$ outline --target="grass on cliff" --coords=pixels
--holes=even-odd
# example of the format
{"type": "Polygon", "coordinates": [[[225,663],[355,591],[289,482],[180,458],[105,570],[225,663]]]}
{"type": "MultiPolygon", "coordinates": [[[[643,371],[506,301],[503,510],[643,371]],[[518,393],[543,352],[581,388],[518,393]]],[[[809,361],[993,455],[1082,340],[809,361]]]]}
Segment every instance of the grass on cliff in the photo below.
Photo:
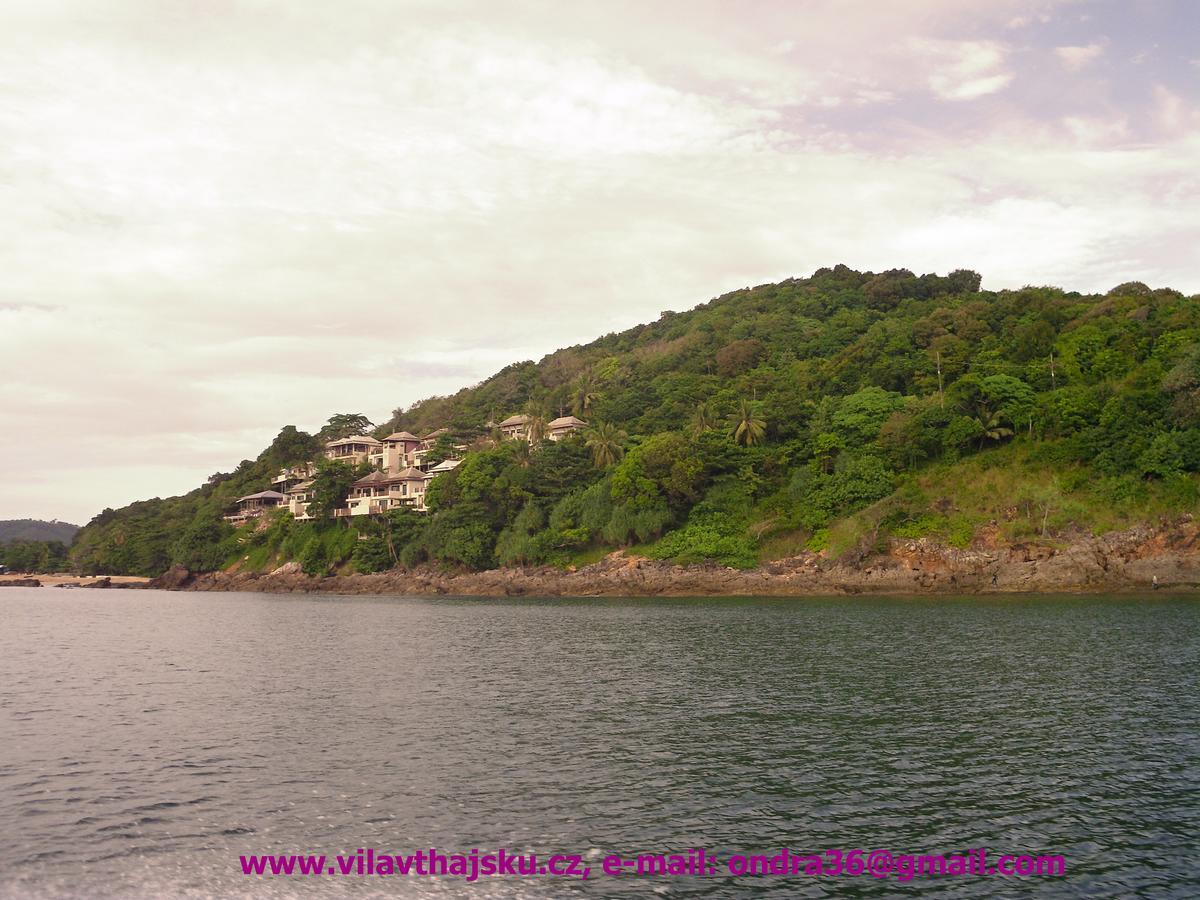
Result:
{"type": "MultiPolygon", "coordinates": [[[[755,540],[758,563],[798,556],[805,552],[824,552],[828,558],[838,558],[850,552],[882,552],[889,538],[931,538],[952,547],[966,548],[977,542],[1008,544],[1024,542],[1057,543],[1065,532],[1082,531],[1096,535],[1195,510],[1200,500],[1200,478],[1195,475],[1180,475],[1165,479],[1145,479],[1135,476],[1103,477],[1088,465],[1063,463],[1054,458],[1054,444],[1013,443],[958,461],[937,463],[901,478],[895,493],[861,510],[838,518],[814,532],[798,529],[764,533],[755,540]]],[[[679,540],[669,534],[660,541],[631,548],[633,554],[691,562],[674,551],[679,540]]],[[[754,539],[755,525],[750,525],[746,535],[754,539]]],[[[748,558],[734,563],[744,566],[752,561],[748,558]]]]}
{"type": "Polygon", "coordinates": [[[979,539],[1009,544],[1030,541],[1052,543],[1064,532],[1078,530],[1098,535],[1194,510],[1200,500],[1200,480],[1194,475],[1180,475],[1165,479],[1145,479],[1134,476],[1103,477],[1086,465],[1064,466],[1042,458],[1037,445],[1012,444],[956,462],[936,464],[904,479],[894,494],[860,511],[837,520],[812,536],[801,533],[774,537],[761,548],[765,551],[794,550],[806,536],[805,549],[826,551],[834,559],[853,549],[883,549],[887,538],[933,538],[953,547],[966,548],[979,539]]]}

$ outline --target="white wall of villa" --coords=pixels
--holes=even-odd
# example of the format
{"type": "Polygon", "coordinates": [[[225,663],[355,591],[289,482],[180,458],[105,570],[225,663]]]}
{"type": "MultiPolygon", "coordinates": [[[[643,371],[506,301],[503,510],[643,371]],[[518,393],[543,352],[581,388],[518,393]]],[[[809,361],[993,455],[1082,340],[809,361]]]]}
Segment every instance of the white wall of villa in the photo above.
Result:
{"type": "MultiPolygon", "coordinates": [[[[457,467],[468,444],[455,444],[455,455],[433,464],[427,461],[439,438],[450,432],[443,428],[420,437],[407,432],[394,433],[381,441],[367,435],[347,437],[327,442],[321,454],[327,459],[355,464],[369,463],[375,471],[353,484],[345,506],[334,511],[337,518],[382,514],[401,506],[425,512],[425,490],[432,479],[457,467]]],[[[298,520],[312,519],[307,510],[312,498],[312,480],[317,470],[313,461],[281,469],[271,481],[269,490],[238,499],[237,511],[223,518],[234,524],[240,524],[276,509],[286,509],[298,520]]],[[[573,416],[564,416],[546,423],[546,439],[557,441],[586,427],[587,423],[573,416]]],[[[505,438],[528,441],[530,416],[514,414],[498,425],[505,438]]]]}

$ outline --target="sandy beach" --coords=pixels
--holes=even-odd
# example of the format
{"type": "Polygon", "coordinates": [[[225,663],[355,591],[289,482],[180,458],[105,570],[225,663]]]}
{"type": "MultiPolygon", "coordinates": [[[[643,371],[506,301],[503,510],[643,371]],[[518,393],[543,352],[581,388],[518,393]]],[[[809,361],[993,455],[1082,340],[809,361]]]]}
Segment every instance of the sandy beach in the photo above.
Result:
{"type": "Polygon", "coordinates": [[[55,587],[65,585],[70,585],[82,587],[90,586],[106,580],[113,586],[124,586],[132,584],[144,584],[150,580],[144,577],[119,575],[107,576],[88,576],[65,573],[43,574],[10,572],[0,577],[0,586],[11,581],[24,581],[28,579],[35,579],[44,587],[55,587]]]}

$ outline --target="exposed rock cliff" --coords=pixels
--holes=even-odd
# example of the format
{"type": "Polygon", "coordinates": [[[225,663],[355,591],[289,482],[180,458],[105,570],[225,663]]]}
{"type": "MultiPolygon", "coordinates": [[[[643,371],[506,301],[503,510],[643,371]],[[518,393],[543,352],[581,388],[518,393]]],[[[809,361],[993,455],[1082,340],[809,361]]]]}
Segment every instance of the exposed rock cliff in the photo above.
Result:
{"type": "Polygon", "coordinates": [[[928,540],[893,541],[886,552],[857,560],[828,560],[815,553],[777,561],[749,571],[707,565],[679,566],[615,552],[599,562],[573,571],[547,567],[456,573],[427,568],[367,575],[306,576],[292,563],[268,574],[220,573],[194,575],[176,567],[149,585],[166,589],[289,592],[435,594],[478,596],[610,596],[801,595],[877,593],[986,593],[1148,589],[1155,580],[1164,588],[1200,587],[1200,529],[1189,519],[1098,536],[1077,534],[1055,543],[957,549],[928,540]]]}

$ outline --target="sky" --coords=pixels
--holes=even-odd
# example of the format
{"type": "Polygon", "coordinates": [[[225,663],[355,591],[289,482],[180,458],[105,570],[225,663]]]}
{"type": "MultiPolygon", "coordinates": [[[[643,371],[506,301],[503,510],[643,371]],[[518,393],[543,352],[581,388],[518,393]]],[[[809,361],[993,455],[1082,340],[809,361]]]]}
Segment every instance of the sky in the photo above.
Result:
{"type": "Polygon", "coordinates": [[[748,287],[843,263],[859,269],[979,270],[988,290],[1046,284],[1098,292],[1130,279],[1200,293],[1200,3],[1183,0],[794,0],[790,2],[455,0],[0,0],[0,518],[55,518],[82,524],[104,508],[183,492],[259,453],[286,423],[314,432],[333,412],[360,412],[380,423],[397,407],[478,382],[501,368],[748,287]]]}

